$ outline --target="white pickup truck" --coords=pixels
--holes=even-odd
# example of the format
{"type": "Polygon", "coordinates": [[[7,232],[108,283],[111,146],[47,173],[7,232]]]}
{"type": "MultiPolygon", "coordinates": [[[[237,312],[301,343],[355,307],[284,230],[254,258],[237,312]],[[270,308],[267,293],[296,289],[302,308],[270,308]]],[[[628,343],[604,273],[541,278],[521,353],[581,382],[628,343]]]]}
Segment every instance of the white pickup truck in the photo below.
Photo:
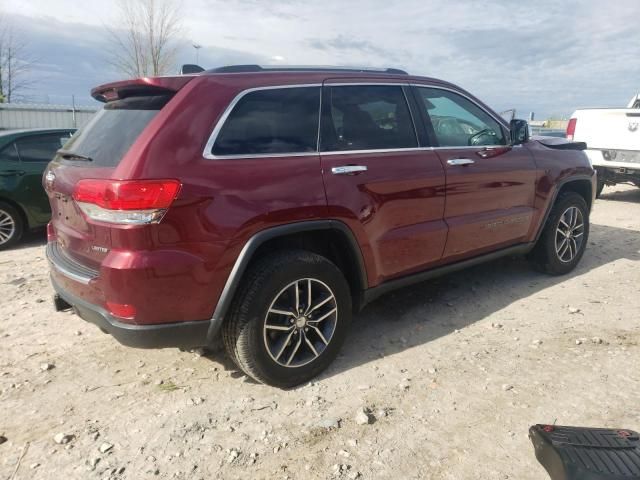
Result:
{"type": "Polygon", "coordinates": [[[568,124],[566,134],[569,140],[587,143],[587,148],[586,152],[598,174],[598,183],[597,196],[600,195],[605,185],[613,185],[621,183],[633,184],[640,187],[640,94],[633,97],[626,109],[597,108],[575,110],[568,124]]]}

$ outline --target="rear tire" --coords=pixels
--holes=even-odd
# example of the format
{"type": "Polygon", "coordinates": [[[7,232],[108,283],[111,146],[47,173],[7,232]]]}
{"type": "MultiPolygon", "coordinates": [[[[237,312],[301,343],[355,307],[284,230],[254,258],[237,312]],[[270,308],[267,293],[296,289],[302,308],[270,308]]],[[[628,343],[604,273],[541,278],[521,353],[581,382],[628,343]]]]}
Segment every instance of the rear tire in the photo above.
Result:
{"type": "Polygon", "coordinates": [[[7,249],[15,245],[22,237],[24,229],[24,223],[21,215],[19,211],[11,205],[4,202],[0,202],[0,250],[7,249]]]}
{"type": "Polygon", "coordinates": [[[600,197],[605,186],[605,182],[598,177],[597,181],[596,194],[596,198],[600,198],[600,197]]]}
{"type": "Polygon", "coordinates": [[[560,194],[554,205],[540,237],[530,256],[535,267],[542,272],[553,275],[560,275],[565,274],[573,270],[579,262],[586,248],[589,232],[589,213],[587,205],[583,197],[576,192],[566,192],[560,194]]]}
{"type": "Polygon", "coordinates": [[[351,319],[352,311],[350,289],[341,271],[329,260],[317,254],[301,250],[277,252],[259,260],[248,270],[234,300],[229,316],[223,326],[223,339],[227,353],[242,371],[259,382],[282,388],[292,387],[310,380],[324,370],[336,357],[346,336],[351,319]]]}

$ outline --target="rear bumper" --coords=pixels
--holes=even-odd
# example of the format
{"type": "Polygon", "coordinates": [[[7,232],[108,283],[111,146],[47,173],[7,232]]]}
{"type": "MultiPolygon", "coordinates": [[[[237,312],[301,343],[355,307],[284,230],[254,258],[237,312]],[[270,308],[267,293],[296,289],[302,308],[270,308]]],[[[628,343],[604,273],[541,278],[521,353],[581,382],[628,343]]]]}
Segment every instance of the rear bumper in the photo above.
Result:
{"type": "MultiPolygon", "coordinates": [[[[603,151],[596,149],[588,149],[584,151],[587,156],[594,167],[606,168],[612,170],[616,170],[623,169],[635,171],[640,171],[640,163],[628,161],[606,160],[603,155],[603,151]]],[[[623,153],[636,153],[638,152],[623,151],[619,151],[623,153]]],[[[640,154],[638,154],[639,158],[640,154]]]]}
{"type": "Polygon", "coordinates": [[[210,325],[209,320],[147,325],[138,325],[121,322],[112,316],[104,309],[78,297],[67,291],[58,284],[52,276],[51,280],[54,289],[61,298],[71,305],[75,313],[84,320],[94,324],[104,331],[110,334],[123,345],[140,348],[194,348],[208,345],[207,337],[210,325]]]}

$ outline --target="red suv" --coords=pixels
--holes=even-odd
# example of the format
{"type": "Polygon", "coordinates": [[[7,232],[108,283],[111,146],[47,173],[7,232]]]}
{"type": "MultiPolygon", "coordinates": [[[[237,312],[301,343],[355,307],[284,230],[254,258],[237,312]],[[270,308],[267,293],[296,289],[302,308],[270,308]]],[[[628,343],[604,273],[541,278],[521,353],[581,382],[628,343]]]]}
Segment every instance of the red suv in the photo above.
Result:
{"type": "Polygon", "coordinates": [[[347,333],[352,315],[383,292],[505,255],[526,254],[543,270],[554,275],[569,272],[576,266],[586,248],[595,176],[581,145],[558,139],[532,140],[525,121],[507,122],[471,94],[450,83],[393,70],[267,68],[240,65],[176,77],[144,78],[95,87],[91,95],[105,103],[104,108],[60,150],[43,175],[52,210],[47,250],[57,309],[73,308],[78,315],[130,346],[187,348],[211,345],[221,335],[228,353],[242,370],[258,381],[283,387],[299,384],[318,374],[335,358],[347,333]]]}

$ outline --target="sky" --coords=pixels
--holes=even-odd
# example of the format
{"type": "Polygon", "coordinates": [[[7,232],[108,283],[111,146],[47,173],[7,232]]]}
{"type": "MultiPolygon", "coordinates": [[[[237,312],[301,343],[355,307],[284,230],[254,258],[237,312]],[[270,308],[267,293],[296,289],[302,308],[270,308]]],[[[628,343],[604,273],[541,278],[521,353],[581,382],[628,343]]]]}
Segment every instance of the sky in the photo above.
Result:
{"type": "MultiPolygon", "coordinates": [[[[200,44],[199,63],[206,68],[241,63],[307,65],[347,65],[403,68],[411,73],[444,79],[465,88],[499,111],[515,107],[520,118],[526,118],[531,110],[539,120],[549,117],[567,117],[578,107],[626,106],[629,99],[640,91],[640,30],[636,27],[640,12],[640,0],[395,0],[182,0],[183,34],[178,63],[194,63],[196,54],[193,43],[200,44]]],[[[93,104],[88,91],[96,85],[123,78],[106,60],[112,47],[105,28],[113,23],[113,0],[79,2],[75,0],[0,0],[5,22],[11,23],[27,43],[30,55],[38,59],[33,76],[34,83],[26,98],[32,101],[68,104],[74,94],[78,104],[93,104]]]]}

